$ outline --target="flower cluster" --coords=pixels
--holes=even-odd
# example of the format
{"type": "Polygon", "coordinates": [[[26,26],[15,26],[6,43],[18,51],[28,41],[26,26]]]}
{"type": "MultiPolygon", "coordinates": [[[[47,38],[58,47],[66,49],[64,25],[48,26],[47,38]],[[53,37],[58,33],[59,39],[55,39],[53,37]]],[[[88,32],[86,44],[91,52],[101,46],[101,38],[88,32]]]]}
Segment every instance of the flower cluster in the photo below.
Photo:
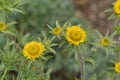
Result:
{"type": "MultiPolygon", "coordinates": [[[[65,31],[64,29],[63,31],[61,27],[56,27],[52,29],[52,33],[56,36],[60,36],[62,34],[60,33],[65,33],[64,37],[66,41],[70,44],[72,44],[76,46],[77,46],[86,41],[86,34],[85,30],[84,30],[79,26],[70,26],[66,28],[65,27],[65,31]],[[64,31],[66,32],[61,32],[64,31]]],[[[34,59],[38,58],[43,55],[43,54],[45,50],[45,45],[44,47],[43,43],[34,41],[32,41],[28,43],[24,46],[23,50],[23,54],[26,58],[34,60],[34,59]]]]}
{"type": "MultiPolygon", "coordinates": [[[[22,78],[18,80],[50,80],[50,75],[51,71],[55,67],[51,67],[51,65],[50,64],[51,70],[47,72],[47,66],[45,72],[44,69],[44,63],[48,63],[46,62],[50,57],[51,59],[51,53],[55,58],[50,61],[55,62],[52,60],[56,61],[55,65],[60,63],[60,61],[64,65],[65,69],[69,62],[71,66],[72,62],[76,61],[76,65],[75,67],[76,69],[79,63],[79,67],[80,71],[78,73],[80,72],[81,76],[80,75],[80,80],[86,80],[85,77],[86,77],[85,72],[87,72],[87,67],[83,67],[87,65],[91,66],[87,61],[91,63],[92,63],[95,68],[93,72],[91,73],[96,72],[95,73],[90,80],[100,78],[100,76],[104,74],[102,73],[106,73],[107,77],[108,78],[104,78],[109,80],[108,75],[112,75],[116,77],[116,78],[111,78],[114,79],[119,79],[116,75],[116,73],[120,74],[120,39],[118,39],[119,35],[118,31],[120,31],[120,28],[111,33],[109,31],[104,35],[99,32],[100,31],[94,30],[96,31],[95,35],[95,39],[90,40],[88,35],[94,36],[81,26],[77,25],[72,25],[66,22],[63,26],[58,23],[60,22],[56,21],[56,25],[54,27],[48,26],[50,29],[50,34],[46,35],[45,31],[42,30],[40,33],[40,37],[42,32],[43,35],[41,39],[37,36],[33,37],[29,39],[28,37],[33,34],[29,34],[25,35],[24,30],[23,33],[21,28],[21,35],[17,32],[16,28],[11,29],[10,27],[9,29],[9,21],[5,20],[7,14],[4,14],[3,19],[0,19],[0,31],[3,32],[4,36],[6,36],[8,40],[8,43],[6,40],[6,44],[4,48],[0,50],[0,59],[1,63],[0,65],[0,69],[2,76],[0,75],[1,76],[1,80],[8,79],[4,76],[7,75],[7,71],[14,70],[16,70],[17,78],[22,77],[22,78]],[[110,62],[117,62],[115,63],[114,63],[114,67],[112,67],[113,73],[109,72],[106,68],[105,72],[103,69],[103,72],[98,70],[97,71],[95,70],[102,66],[99,66],[99,63],[96,67],[97,58],[99,58],[97,63],[104,61],[109,60],[110,64],[112,63],[110,62]],[[15,67],[18,66],[20,66],[14,69],[10,69],[15,67]],[[97,54],[98,53],[106,53],[105,54],[97,54]],[[62,61],[62,58],[66,58],[66,59],[62,61]],[[62,54],[55,54],[56,52],[62,54]],[[67,58],[69,58],[68,62],[67,64],[67,58]],[[96,53],[96,54],[92,55],[90,54],[95,53],[96,53]],[[20,64],[16,64],[16,62],[19,63],[20,61],[20,64]],[[61,57],[55,57],[59,55],[61,57]],[[106,54],[108,55],[104,57],[104,55],[105,55],[106,54]],[[68,53],[64,55],[63,56],[64,53],[68,53]],[[14,34],[13,30],[14,31],[16,32],[14,34]],[[16,54],[16,53],[20,53],[21,54],[16,54]],[[114,53],[118,53],[119,54],[114,54],[114,53]],[[96,57],[95,58],[95,59],[92,58],[96,57]],[[74,59],[74,61],[71,60],[74,59]],[[34,64],[31,63],[35,62],[34,63],[34,64]],[[45,78],[49,77],[48,78],[48,79],[45,78]],[[32,40],[35,39],[37,40],[32,40]],[[26,42],[29,41],[31,42],[26,42]],[[21,49],[22,46],[22,51],[21,49]],[[3,66],[3,71],[2,69],[3,66]],[[19,70],[16,69],[21,69],[19,70]]],[[[113,15],[118,18],[120,17],[120,0],[116,0],[112,9],[113,11],[114,9],[114,13],[113,15]]],[[[115,28],[116,26],[117,28],[120,24],[117,22],[120,20],[115,20],[115,28]]],[[[105,67],[108,68],[109,66],[110,70],[112,68],[108,65],[104,66],[103,65],[101,70],[105,67]]],[[[3,3],[10,4],[3,0],[1,0],[0,3],[3,3]]],[[[19,9],[14,8],[12,9],[22,13],[19,9]]],[[[88,72],[87,76],[92,76],[88,74],[92,72],[88,72]]],[[[8,8],[2,10],[11,10],[8,8]]],[[[11,4],[11,6],[14,2],[14,0],[11,4]]],[[[13,25],[15,23],[10,23],[11,24],[13,25]]],[[[12,12],[12,11],[13,10],[9,11],[12,12]]],[[[60,68],[62,68],[61,65],[60,68]]],[[[15,5],[18,3],[14,4],[15,5]]],[[[73,68],[68,68],[71,69],[73,68]]],[[[78,70],[77,68],[76,71],[78,70]]],[[[15,77],[16,79],[16,74],[15,77]]],[[[74,79],[77,80],[79,79],[74,79]]]]}
{"type": "MultiPolygon", "coordinates": [[[[115,14],[118,14],[116,15],[120,16],[120,0],[116,0],[114,3],[114,7],[113,7],[115,14]]],[[[120,63],[119,60],[116,64],[115,62],[115,67],[114,67],[116,72],[119,73],[120,73],[120,63]]],[[[117,32],[119,33],[119,27],[118,20],[116,18],[115,27],[117,32]]]]}

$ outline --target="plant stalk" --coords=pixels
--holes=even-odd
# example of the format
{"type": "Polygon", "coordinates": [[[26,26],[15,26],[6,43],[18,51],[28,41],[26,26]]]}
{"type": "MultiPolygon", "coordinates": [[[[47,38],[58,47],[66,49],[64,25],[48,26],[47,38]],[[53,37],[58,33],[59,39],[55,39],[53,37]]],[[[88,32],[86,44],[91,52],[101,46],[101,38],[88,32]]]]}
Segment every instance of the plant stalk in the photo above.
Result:
{"type": "Polygon", "coordinates": [[[78,46],[77,53],[79,58],[80,70],[80,77],[81,79],[79,80],[85,80],[85,76],[84,65],[84,60],[81,54],[80,53],[79,47],[78,46]]]}
{"type": "Polygon", "coordinates": [[[9,69],[6,68],[3,75],[2,74],[1,80],[4,80],[6,73],[7,75],[7,70],[9,69]]]}

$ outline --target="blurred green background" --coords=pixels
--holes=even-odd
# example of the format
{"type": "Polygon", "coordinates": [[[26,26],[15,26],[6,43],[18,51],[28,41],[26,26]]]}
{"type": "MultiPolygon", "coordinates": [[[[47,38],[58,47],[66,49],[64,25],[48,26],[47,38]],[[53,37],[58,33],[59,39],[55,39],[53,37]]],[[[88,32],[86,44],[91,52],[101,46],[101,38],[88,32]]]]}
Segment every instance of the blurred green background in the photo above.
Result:
{"type": "MultiPolygon", "coordinates": [[[[20,21],[21,24],[19,26],[26,30],[28,30],[32,32],[40,32],[40,30],[47,29],[49,28],[47,28],[47,24],[48,24],[52,26],[56,26],[55,25],[56,20],[61,21],[59,22],[63,23],[67,21],[73,21],[75,17],[74,12],[73,5],[72,7],[71,0],[34,0],[36,1],[32,0],[24,0],[26,1],[22,1],[25,3],[23,7],[24,7],[24,9],[25,15],[20,15],[18,16],[17,14],[17,21],[20,21]]],[[[77,19],[76,21],[78,22],[77,19]]]]}

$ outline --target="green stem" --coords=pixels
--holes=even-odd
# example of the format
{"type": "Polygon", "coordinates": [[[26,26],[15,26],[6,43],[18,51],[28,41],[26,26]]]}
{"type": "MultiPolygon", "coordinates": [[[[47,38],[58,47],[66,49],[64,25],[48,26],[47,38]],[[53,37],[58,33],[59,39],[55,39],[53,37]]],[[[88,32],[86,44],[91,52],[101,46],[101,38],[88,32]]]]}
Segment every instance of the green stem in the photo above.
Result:
{"type": "MultiPolygon", "coordinates": [[[[120,54],[119,56],[120,52],[119,53],[120,50],[117,51],[119,52],[116,52],[116,58],[118,62],[120,59],[120,54]]],[[[120,47],[120,46],[118,46],[118,50],[120,47]]]]}
{"type": "Polygon", "coordinates": [[[1,80],[4,80],[6,73],[7,75],[7,70],[9,69],[6,68],[3,75],[2,74],[1,80]]]}
{"type": "Polygon", "coordinates": [[[83,59],[85,61],[90,55],[91,57],[92,51],[91,50],[87,52],[90,52],[88,53],[87,54],[83,59]]]}
{"type": "Polygon", "coordinates": [[[44,74],[44,66],[43,68],[44,64],[40,61],[42,60],[39,60],[41,65],[40,68],[41,66],[41,74],[44,74]]]}
{"type": "Polygon", "coordinates": [[[114,24],[116,28],[118,25],[118,18],[116,18],[114,24]]]}
{"type": "Polygon", "coordinates": [[[77,47],[77,52],[80,62],[79,61],[80,65],[80,76],[81,80],[85,80],[85,76],[84,65],[84,59],[83,59],[81,54],[80,53],[79,47],[77,47]]]}
{"type": "Polygon", "coordinates": [[[31,59],[28,64],[27,69],[29,70],[31,66],[33,61],[31,59]]]}

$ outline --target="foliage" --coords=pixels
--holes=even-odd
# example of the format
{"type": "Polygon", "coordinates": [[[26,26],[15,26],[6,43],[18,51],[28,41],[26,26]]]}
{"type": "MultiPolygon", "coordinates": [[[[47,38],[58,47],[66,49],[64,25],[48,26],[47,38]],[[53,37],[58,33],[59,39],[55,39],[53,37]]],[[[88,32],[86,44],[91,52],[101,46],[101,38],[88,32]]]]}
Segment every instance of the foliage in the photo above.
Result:
{"type": "MultiPolygon", "coordinates": [[[[114,30],[110,35],[109,29],[104,37],[98,30],[92,31],[87,27],[88,25],[81,21],[82,24],[72,25],[80,21],[72,21],[72,9],[70,4],[69,6],[70,1],[58,0],[22,0],[24,1],[18,0],[0,0],[0,37],[0,80],[119,80],[120,78],[120,49],[119,40],[120,26],[118,22],[119,20],[119,14],[115,10],[111,9],[105,11],[112,11],[113,13],[107,20],[114,20],[114,30]],[[55,23],[56,20],[56,25],[55,23]]],[[[120,1],[117,0],[117,5],[119,5],[120,1]]],[[[113,5],[116,6],[116,4],[113,5]]]]}

